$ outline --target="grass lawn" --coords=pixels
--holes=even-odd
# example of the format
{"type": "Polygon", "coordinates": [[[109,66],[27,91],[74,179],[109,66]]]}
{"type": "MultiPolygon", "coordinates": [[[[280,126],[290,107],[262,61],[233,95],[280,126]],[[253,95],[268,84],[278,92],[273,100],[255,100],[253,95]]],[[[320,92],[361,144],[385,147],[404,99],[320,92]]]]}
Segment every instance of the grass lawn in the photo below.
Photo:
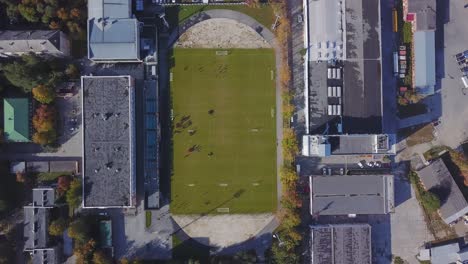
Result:
{"type": "Polygon", "coordinates": [[[266,27],[270,29],[275,20],[275,16],[273,10],[271,6],[266,4],[262,4],[259,8],[252,8],[245,5],[183,5],[179,6],[178,19],[180,23],[187,19],[193,15],[200,12],[205,10],[220,9],[227,9],[240,12],[250,16],[266,27]]]}
{"type": "Polygon", "coordinates": [[[41,182],[55,181],[58,177],[63,176],[70,176],[73,174],[69,172],[41,172],[43,173],[38,173],[37,178],[38,181],[41,182]]]}
{"type": "Polygon", "coordinates": [[[418,127],[417,129],[410,129],[412,128],[407,129],[409,136],[405,139],[407,139],[407,145],[410,147],[420,144],[424,143],[428,143],[434,140],[434,126],[431,124],[429,124],[422,127],[423,128],[418,127]]]}
{"type": "Polygon", "coordinates": [[[202,213],[213,214],[227,212],[227,207],[230,213],[250,213],[271,212],[276,209],[276,142],[275,115],[275,83],[274,78],[275,62],[274,51],[270,49],[230,49],[227,56],[216,55],[216,49],[174,49],[173,80],[171,84],[174,117],[173,142],[173,173],[171,181],[171,211],[175,214],[195,214],[202,213]]]}

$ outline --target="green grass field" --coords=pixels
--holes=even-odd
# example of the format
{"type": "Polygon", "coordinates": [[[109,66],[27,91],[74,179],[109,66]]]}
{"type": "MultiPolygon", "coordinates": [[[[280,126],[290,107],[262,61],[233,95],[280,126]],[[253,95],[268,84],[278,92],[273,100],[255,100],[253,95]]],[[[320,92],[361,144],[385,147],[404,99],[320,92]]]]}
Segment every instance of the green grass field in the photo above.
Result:
{"type": "Polygon", "coordinates": [[[171,181],[171,211],[175,214],[195,214],[204,213],[211,214],[228,213],[258,213],[275,211],[277,202],[276,187],[276,142],[275,115],[275,62],[274,51],[269,49],[228,49],[228,55],[217,55],[216,49],[174,49],[174,65],[172,69],[171,86],[173,109],[173,173],[171,181]]]}

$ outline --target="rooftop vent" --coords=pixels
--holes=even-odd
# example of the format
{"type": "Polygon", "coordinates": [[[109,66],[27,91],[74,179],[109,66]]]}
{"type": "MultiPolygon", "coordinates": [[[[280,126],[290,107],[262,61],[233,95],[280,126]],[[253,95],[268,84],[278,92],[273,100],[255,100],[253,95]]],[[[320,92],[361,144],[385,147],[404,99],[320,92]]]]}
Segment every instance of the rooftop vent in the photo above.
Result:
{"type": "Polygon", "coordinates": [[[113,163],[112,162],[108,162],[106,165],[106,167],[109,171],[112,167],[113,163]]]}
{"type": "Polygon", "coordinates": [[[118,168],[114,171],[117,173],[119,173],[121,170],[121,168],[118,168]]]}
{"type": "Polygon", "coordinates": [[[98,168],[97,168],[93,171],[96,173],[97,173],[101,170],[98,168]]]}

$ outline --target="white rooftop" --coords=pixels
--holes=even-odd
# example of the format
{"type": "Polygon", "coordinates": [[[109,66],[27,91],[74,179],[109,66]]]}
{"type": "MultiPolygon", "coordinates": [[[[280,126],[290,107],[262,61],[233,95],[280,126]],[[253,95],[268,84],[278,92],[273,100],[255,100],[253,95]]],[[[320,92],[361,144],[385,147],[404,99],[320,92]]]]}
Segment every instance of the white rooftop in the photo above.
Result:
{"type": "Polygon", "coordinates": [[[344,42],[345,44],[345,5],[344,0],[308,0],[308,30],[309,60],[312,61],[327,61],[333,59],[344,60],[346,56],[345,47],[344,42]]]}

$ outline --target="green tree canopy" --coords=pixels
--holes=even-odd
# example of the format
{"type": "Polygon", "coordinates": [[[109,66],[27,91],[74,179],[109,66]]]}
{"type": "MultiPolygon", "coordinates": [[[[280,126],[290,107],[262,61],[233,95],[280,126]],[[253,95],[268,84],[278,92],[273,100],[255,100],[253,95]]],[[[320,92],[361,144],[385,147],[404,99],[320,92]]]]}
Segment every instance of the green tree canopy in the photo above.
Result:
{"type": "Polygon", "coordinates": [[[55,69],[55,63],[51,60],[46,60],[31,53],[22,56],[20,59],[12,61],[8,61],[2,64],[1,68],[7,80],[13,85],[22,89],[24,93],[29,93],[33,88],[41,84],[49,85],[53,86],[64,74],[58,70],[60,69],[55,69]],[[54,68],[50,67],[54,65],[54,68]]]}
{"type": "Polygon", "coordinates": [[[53,236],[61,236],[67,227],[67,221],[63,218],[58,218],[50,223],[49,228],[49,234],[53,236]]]}
{"type": "Polygon", "coordinates": [[[70,184],[69,190],[67,191],[66,196],[66,201],[68,204],[71,210],[74,208],[78,208],[80,205],[82,200],[81,193],[81,181],[78,179],[74,179],[70,184]]]}

